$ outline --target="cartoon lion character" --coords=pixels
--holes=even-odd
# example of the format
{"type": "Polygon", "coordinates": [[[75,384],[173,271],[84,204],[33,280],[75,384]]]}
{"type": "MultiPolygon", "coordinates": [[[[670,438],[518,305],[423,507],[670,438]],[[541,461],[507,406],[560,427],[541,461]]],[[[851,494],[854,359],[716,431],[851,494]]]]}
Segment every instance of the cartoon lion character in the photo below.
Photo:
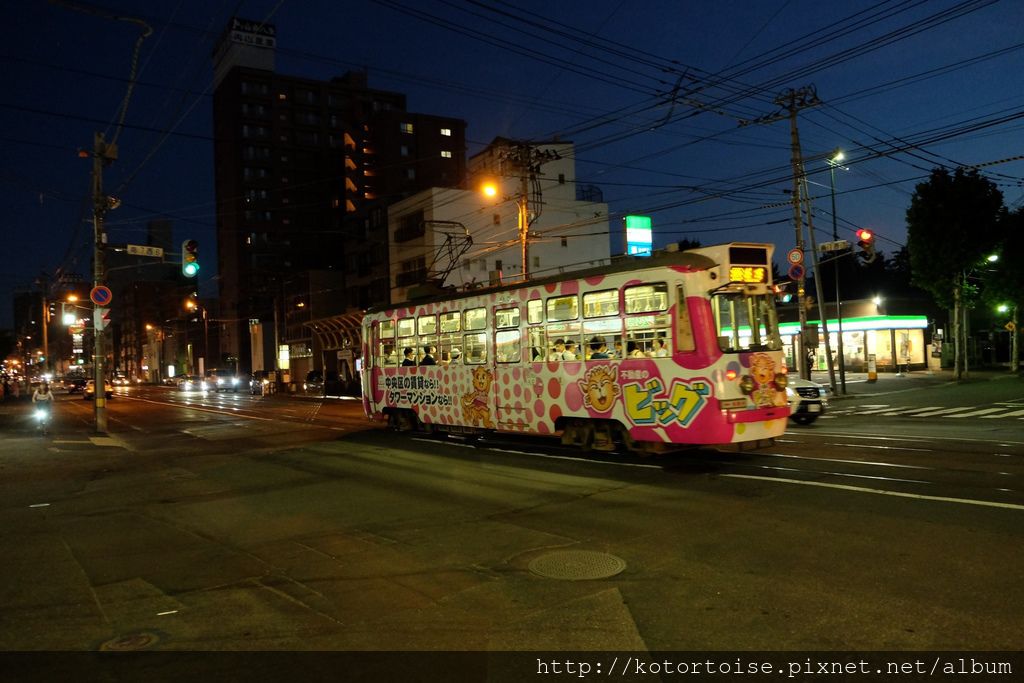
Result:
{"type": "Polygon", "coordinates": [[[775,363],[769,354],[754,354],[751,358],[751,374],[754,384],[754,388],[751,394],[751,398],[758,407],[778,406],[785,405],[786,400],[784,391],[778,387],[775,381],[775,363]]]}
{"type": "Polygon", "coordinates": [[[584,406],[600,413],[609,412],[620,393],[620,388],[617,382],[617,367],[613,366],[603,365],[589,369],[583,378],[577,382],[578,386],[584,397],[584,406]]]}
{"type": "Polygon", "coordinates": [[[477,367],[473,373],[473,390],[461,397],[461,402],[464,420],[471,425],[480,425],[488,429],[493,428],[488,401],[488,396],[493,380],[492,373],[483,367],[477,367]]]}

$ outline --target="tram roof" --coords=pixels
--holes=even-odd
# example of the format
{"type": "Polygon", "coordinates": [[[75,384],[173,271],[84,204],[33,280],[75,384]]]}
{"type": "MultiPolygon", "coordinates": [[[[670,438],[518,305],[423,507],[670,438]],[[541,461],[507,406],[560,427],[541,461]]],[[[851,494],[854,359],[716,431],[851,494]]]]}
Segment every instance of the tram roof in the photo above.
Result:
{"type": "Polygon", "coordinates": [[[376,313],[401,308],[445,301],[451,301],[499,292],[510,291],[565,281],[659,267],[687,267],[697,271],[710,269],[720,265],[711,258],[703,254],[687,251],[670,252],[659,251],[650,256],[624,256],[610,264],[582,270],[565,272],[556,275],[498,286],[486,286],[474,289],[445,291],[435,295],[412,299],[383,306],[376,306],[368,309],[366,313],[376,313]]]}

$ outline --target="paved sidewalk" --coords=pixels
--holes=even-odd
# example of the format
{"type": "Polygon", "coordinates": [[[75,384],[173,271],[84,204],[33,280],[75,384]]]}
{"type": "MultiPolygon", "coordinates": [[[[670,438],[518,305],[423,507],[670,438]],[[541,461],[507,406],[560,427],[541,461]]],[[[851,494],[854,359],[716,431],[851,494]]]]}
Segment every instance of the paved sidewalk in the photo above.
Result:
{"type": "MultiPolygon", "coordinates": [[[[969,371],[965,380],[958,383],[953,378],[953,370],[943,370],[933,371],[917,370],[903,373],[879,372],[876,381],[868,381],[867,373],[855,372],[846,372],[846,395],[833,395],[830,391],[829,400],[840,400],[884,395],[894,393],[932,388],[940,386],[973,385],[994,381],[1018,382],[1024,387],[1024,378],[1005,369],[969,371]]],[[[812,375],[812,380],[830,388],[829,373],[816,371],[812,375]]],[[[840,379],[837,371],[836,376],[836,386],[840,388],[840,379]]]]}

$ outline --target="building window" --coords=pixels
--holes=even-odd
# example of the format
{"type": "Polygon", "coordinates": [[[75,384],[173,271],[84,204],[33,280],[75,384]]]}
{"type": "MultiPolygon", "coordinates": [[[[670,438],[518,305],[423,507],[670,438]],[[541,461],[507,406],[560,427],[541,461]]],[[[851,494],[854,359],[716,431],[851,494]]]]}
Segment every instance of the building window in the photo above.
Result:
{"type": "Polygon", "coordinates": [[[409,150],[408,146],[404,145],[403,144],[400,148],[400,155],[404,157],[410,156],[409,155],[409,150]]]}
{"type": "Polygon", "coordinates": [[[564,173],[560,173],[558,176],[558,183],[561,184],[565,184],[565,181],[566,182],[564,173]]]}
{"type": "Polygon", "coordinates": [[[400,123],[400,130],[402,133],[411,134],[414,132],[414,127],[412,123],[402,122],[404,123],[400,123]]]}
{"type": "Polygon", "coordinates": [[[443,136],[447,136],[449,137],[453,134],[452,133],[450,128],[441,128],[439,133],[443,136]]]}
{"type": "Polygon", "coordinates": [[[494,225],[500,225],[501,223],[501,215],[497,213],[494,213],[492,219],[494,225]]]}
{"type": "Polygon", "coordinates": [[[441,157],[446,158],[452,158],[452,152],[447,150],[442,150],[441,153],[441,157]]]}
{"type": "Polygon", "coordinates": [[[408,179],[415,179],[416,175],[415,169],[411,168],[407,169],[406,174],[408,179]]]}
{"type": "Polygon", "coordinates": [[[561,246],[563,247],[567,247],[568,245],[568,238],[564,236],[561,239],[561,246]]]}

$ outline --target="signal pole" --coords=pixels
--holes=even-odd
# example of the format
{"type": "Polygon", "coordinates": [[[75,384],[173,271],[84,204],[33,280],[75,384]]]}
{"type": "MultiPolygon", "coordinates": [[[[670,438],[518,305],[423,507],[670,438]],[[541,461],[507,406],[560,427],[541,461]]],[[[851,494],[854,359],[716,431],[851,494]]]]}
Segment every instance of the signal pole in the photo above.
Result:
{"type": "MultiPolygon", "coordinates": [[[[104,247],[107,240],[103,225],[105,212],[116,206],[115,201],[103,194],[103,167],[117,159],[117,144],[105,142],[103,133],[98,132],[94,134],[93,165],[92,175],[93,185],[94,262],[94,288],[103,285],[106,277],[104,247]]],[[[105,434],[108,430],[105,384],[105,333],[102,316],[104,309],[94,302],[93,316],[94,338],[94,379],[95,383],[94,400],[95,427],[96,433],[105,434]]]]}

